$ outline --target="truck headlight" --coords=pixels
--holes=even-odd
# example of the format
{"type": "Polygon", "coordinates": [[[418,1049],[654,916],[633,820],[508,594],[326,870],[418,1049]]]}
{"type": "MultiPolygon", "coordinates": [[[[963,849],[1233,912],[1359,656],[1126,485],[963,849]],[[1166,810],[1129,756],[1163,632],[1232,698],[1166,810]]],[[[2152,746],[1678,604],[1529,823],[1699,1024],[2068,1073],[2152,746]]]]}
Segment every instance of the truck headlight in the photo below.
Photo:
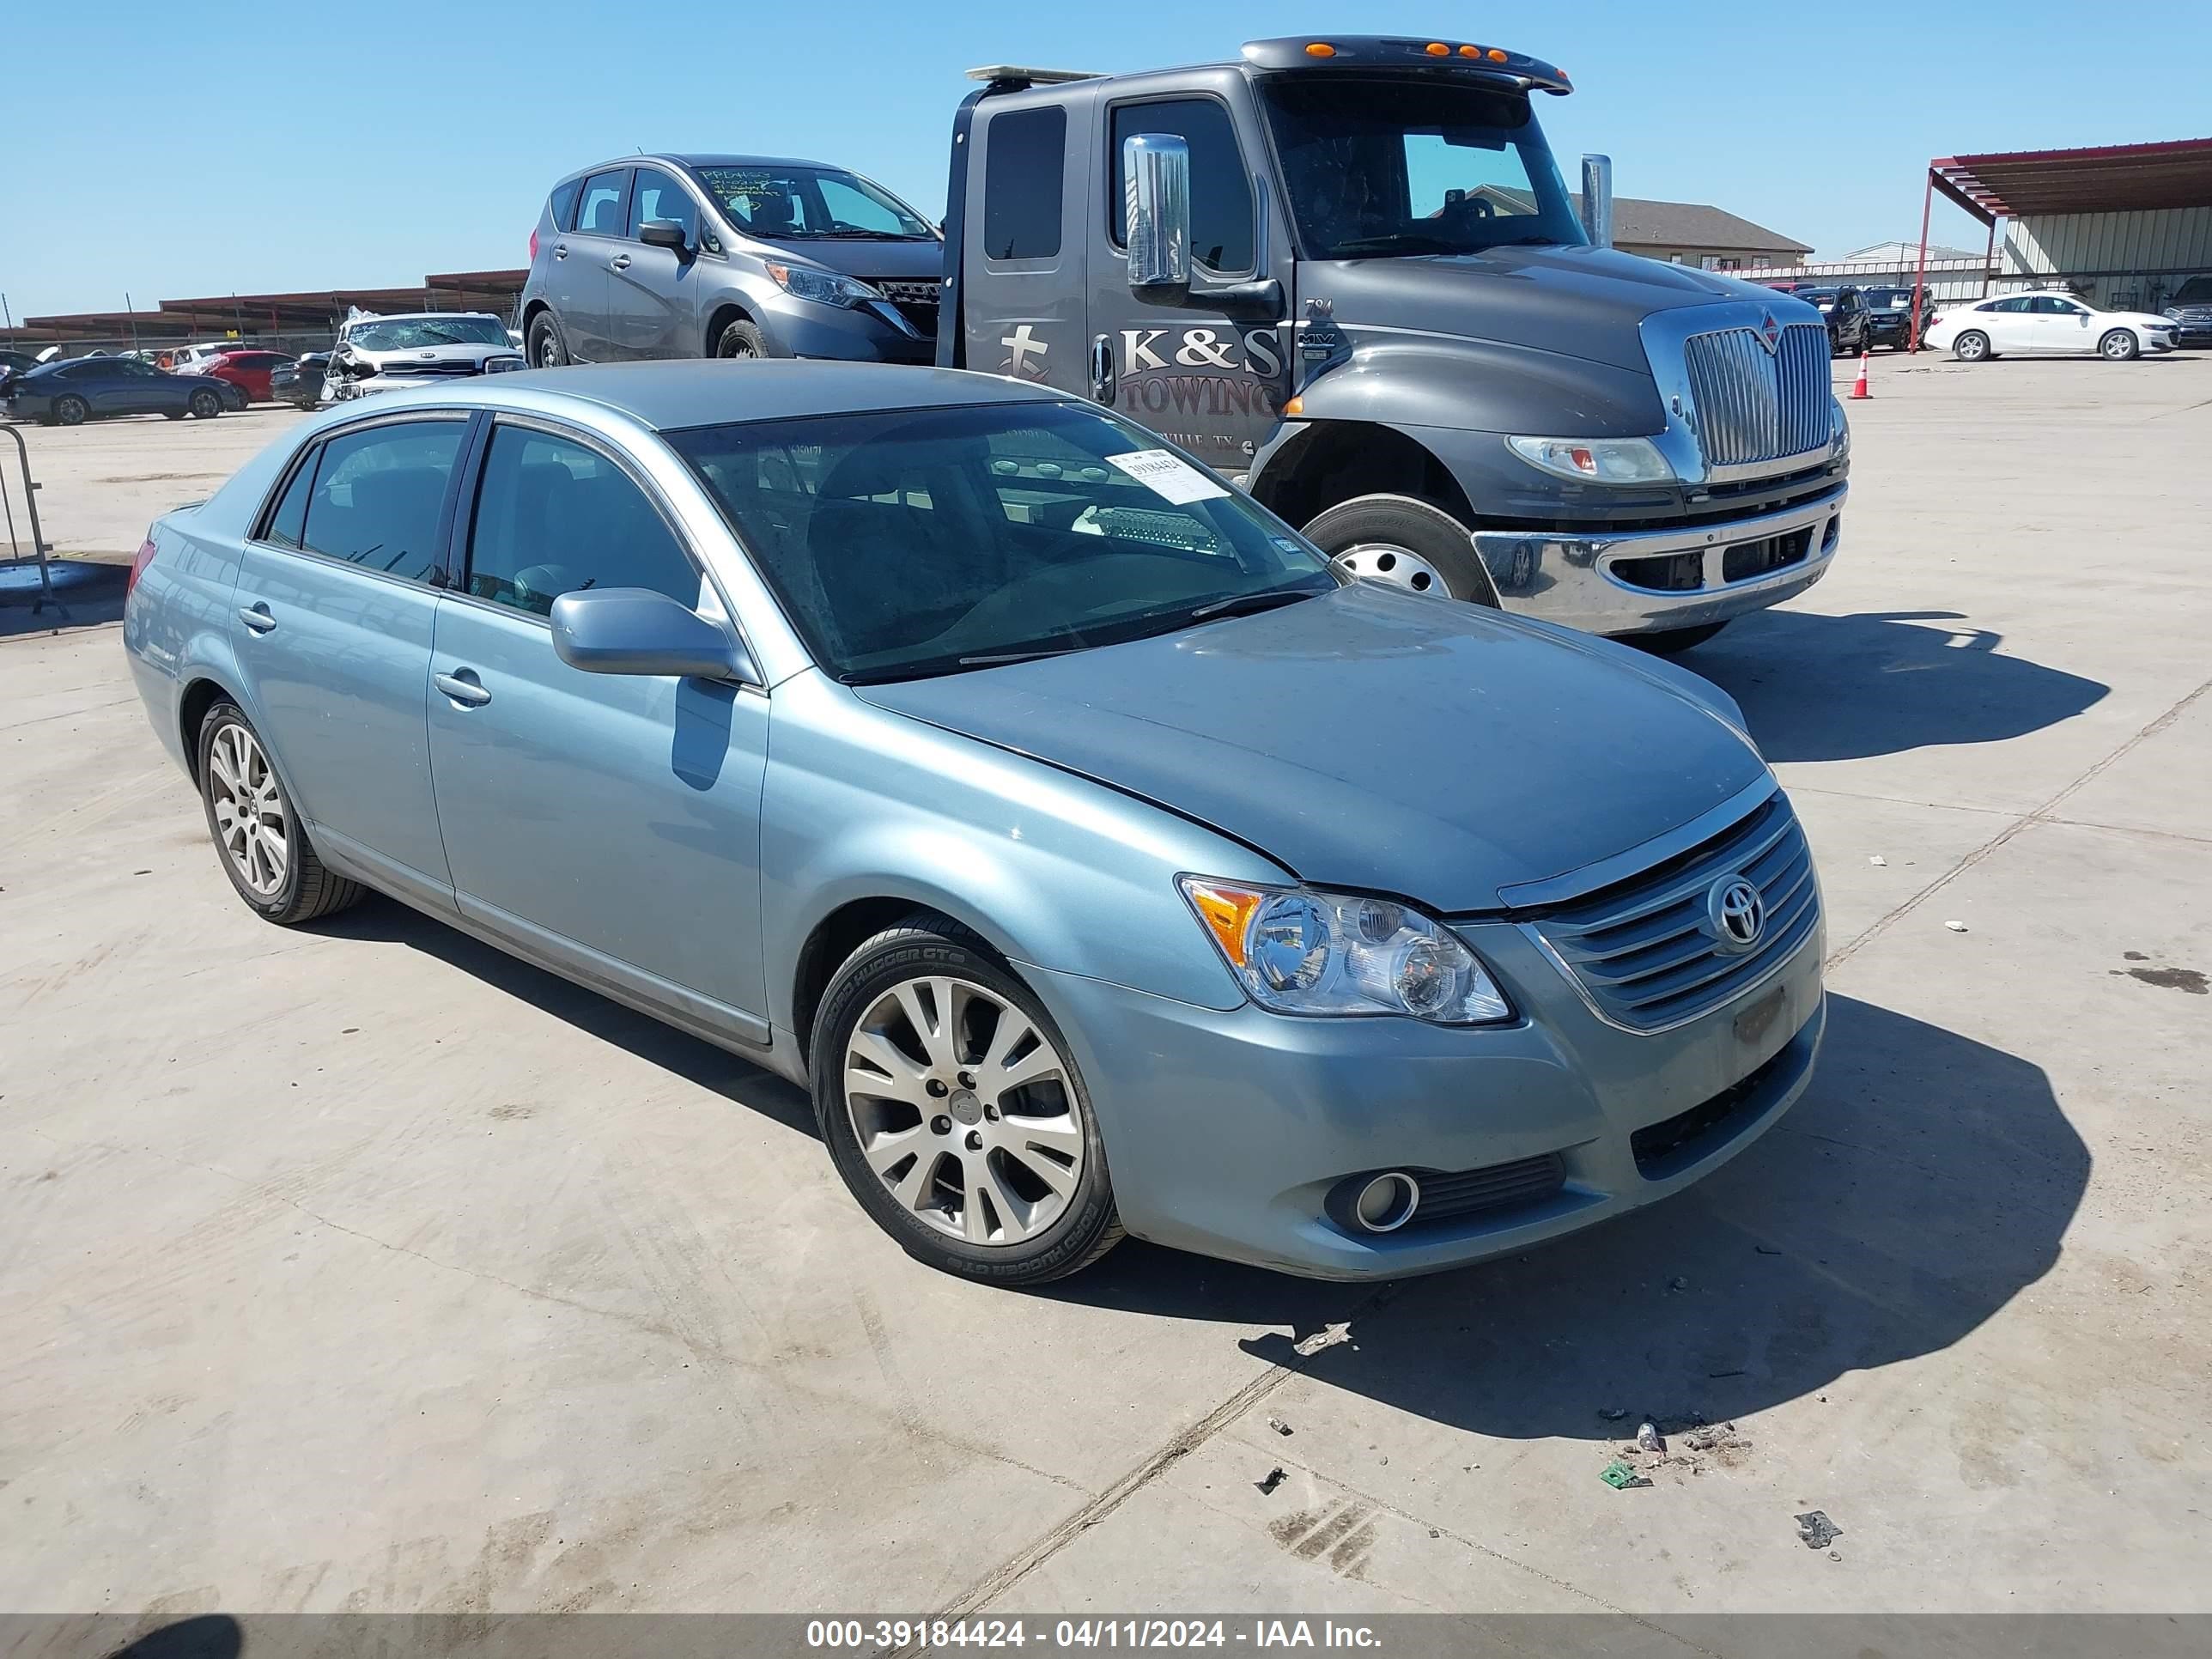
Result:
{"type": "Polygon", "coordinates": [[[1832,394],[1831,441],[1829,451],[1831,459],[1839,459],[1848,455],[1850,446],[1850,436],[1847,416],[1840,401],[1832,394]]]}
{"type": "Polygon", "coordinates": [[[1580,439],[1514,436],[1506,439],[1509,445],[1524,461],[1550,473],[1577,481],[1613,484],[1633,484],[1673,482],[1676,475],[1650,439],[1580,439]]]}
{"type": "Polygon", "coordinates": [[[797,298],[848,308],[883,301],[884,296],[869,284],[836,273],[770,262],[764,266],[769,275],[784,291],[797,298]]]}
{"type": "Polygon", "coordinates": [[[1512,1019],[1511,1006],[1480,960],[1442,924],[1398,902],[1300,888],[1272,888],[1184,875],[1177,884],[1253,1001],[1274,1012],[1310,1016],[1401,1015],[1443,1024],[1488,1024],[1512,1019]]]}

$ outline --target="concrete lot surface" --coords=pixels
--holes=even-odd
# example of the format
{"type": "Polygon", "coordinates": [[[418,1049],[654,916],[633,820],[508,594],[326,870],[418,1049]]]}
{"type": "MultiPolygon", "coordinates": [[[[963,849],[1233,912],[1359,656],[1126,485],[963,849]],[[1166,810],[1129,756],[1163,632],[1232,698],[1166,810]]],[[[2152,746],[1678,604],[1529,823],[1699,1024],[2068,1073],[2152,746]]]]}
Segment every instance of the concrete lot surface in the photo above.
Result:
{"type": "MultiPolygon", "coordinates": [[[[1812,831],[1830,906],[1832,1036],[1812,1091],[1774,1133],[1686,1197],[1522,1259],[1380,1289],[1318,1285],[1129,1244],[1095,1271],[1040,1295],[973,1288],[912,1266],[844,1194],[790,1086],[382,901],[291,933],[248,916],[218,872],[195,798],[150,736],[108,626],[0,643],[0,1606],[43,1609],[1574,1610],[2212,1610],[2212,996],[2211,356],[2153,362],[1875,363],[1840,564],[1820,587],[1685,659],[1738,696],[1812,831]],[[1647,1413],[1669,1433],[1648,1488],[1613,1491],[1599,1474],[1647,1413]],[[1817,1509],[1842,1534],[1808,1549],[1793,1516],[1817,1509]]],[[[35,434],[56,537],[135,546],[150,495],[111,508],[102,479],[216,471],[287,416],[35,434]]]]}

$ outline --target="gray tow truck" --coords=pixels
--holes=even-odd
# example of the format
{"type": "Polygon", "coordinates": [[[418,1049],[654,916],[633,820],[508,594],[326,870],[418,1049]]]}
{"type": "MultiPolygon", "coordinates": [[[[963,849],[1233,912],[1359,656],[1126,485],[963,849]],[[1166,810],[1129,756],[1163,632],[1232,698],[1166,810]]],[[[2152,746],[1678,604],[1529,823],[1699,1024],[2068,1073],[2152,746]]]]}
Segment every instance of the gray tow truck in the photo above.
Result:
{"type": "Polygon", "coordinates": [[[1718,274],[1635,258],[1609,248],[1609,167],[1586,156],[1579,212],[1533,112],[1532,95],[1571,90],[1557,67],[1483,42],[1331,35],[1253,41],[1233,64],[1110,76],[1003,67],[971,71],[983,84],[960,106],[952,137],[937,362],[1046,383],[1115,407],[1231,476],[1353,572],[1674,651],[1698,643],[1737,616],[1787,599],[1820,580],[1837,550],[1848,470],[1849,431],[1831,388],[1827,330],[1812,307],[1718,274]]]}

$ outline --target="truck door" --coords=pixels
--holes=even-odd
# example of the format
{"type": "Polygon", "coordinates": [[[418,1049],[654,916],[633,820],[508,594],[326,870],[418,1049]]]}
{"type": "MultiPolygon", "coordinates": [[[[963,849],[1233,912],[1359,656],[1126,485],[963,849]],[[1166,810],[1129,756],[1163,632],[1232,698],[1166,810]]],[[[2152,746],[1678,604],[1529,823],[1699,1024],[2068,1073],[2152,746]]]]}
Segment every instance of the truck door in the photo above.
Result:
{"type": "Polygon", "coordinates": [[[1292,261],[1275,215],[1257,210],[1254,161],[1265,154],[1256,130],[1241,135],[1230,105],[1209,91],[1180,90],[1103,104],[1093,118],[1098,151],[1091,196],[1091,327],[1110,356],[1115,406],[1230,475],[1242,474],[1273,429],[1287,392],[1287,325],[1236,323],[1206,305],[1206,289],[1275,271],[1287,282],[1292,261]],[[1140,134],[1180,135],[1188,147],[1193,276],[1188,305],[1164,307],[1139,300],[1129,291],[1124,231],[1123,143],[1140,134]]]}
{"type": "Polygon", "coordinates": [[[1091,393],[1084,260],[1087,251],[1083,212],[1088,173],[1085,125],[1071,117],[1068,96],[1047,100],[988,99],[979,106],[970,142],[981,149],[970,157],[969,208],[960,231],[959,270],[964,367],[1045,384],[1080,396],[1091,393]]]}

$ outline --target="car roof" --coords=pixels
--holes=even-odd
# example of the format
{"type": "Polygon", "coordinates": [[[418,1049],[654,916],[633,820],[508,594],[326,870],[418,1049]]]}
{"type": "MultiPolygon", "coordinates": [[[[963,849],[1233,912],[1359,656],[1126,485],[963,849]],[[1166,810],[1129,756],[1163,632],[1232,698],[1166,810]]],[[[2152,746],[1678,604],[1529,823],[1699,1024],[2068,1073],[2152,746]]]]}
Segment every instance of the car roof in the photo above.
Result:
{"type": "Polygon", "coordinates": [[[448,404],[459,401],[495,408],[538,405],[550,414],[571,401],[599,405],[656,430],[823,415],[961,405],[1066,401],[1068,395],[1051,387],[972,372],[893,365],[796,360],[737,362],[697,358],[519,371],[492,376],[468,386],[426,391],[420,400],[448,404]]]}
{"type": "Polygon", "coordinates": [[[607,160],[563,176],[560,183],[566,184],[614,169],[645,164],[687,168],[754,167],[758,168],[799,167],[849,173],[849,168],[805,158],[734,154],[661,152],[651,154],[638,153],[607,160]]]}

